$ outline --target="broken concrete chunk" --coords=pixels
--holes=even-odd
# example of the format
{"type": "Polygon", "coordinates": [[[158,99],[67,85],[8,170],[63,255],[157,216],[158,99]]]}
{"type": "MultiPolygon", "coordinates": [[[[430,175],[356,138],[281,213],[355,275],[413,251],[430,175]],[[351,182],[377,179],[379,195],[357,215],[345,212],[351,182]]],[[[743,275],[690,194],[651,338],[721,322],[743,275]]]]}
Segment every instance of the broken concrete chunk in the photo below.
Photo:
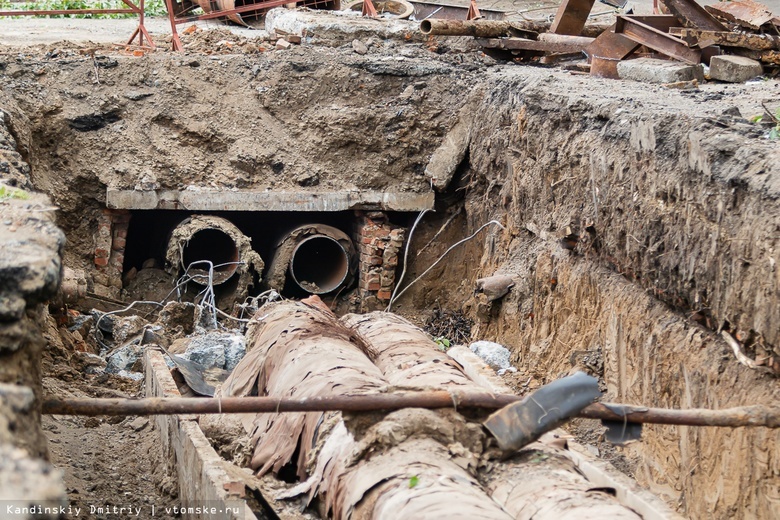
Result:
{"type": "Polygon", "coordinates": [[[711,79],[728,82],[738,83],[747,81],[763,74],[763,68],[760,62],[743,56],[723,55],[712,57],[710,65],[710,75],[711,79]]]}
{"type": "Polygon", "coordinates": [[[149,323],[139,316],[126,316],[128,317],[117,318],[114,324],[113,331],[113,337],[117,344],[125,343],[128,339],[140,333],[144,327],[149,323]]]}
{"type": "Polygon", "coordinates": [[[292,45],[291,43],[284,39],[279,39],[276,43],[276,50],[284,50],[289,49],[292,45]]]}
{"type": "Polygon", "coordinates": [[[473,343],[469,346],[470,350],[478,356],[493,369],[502,373],[508,371],[517,371],[510,365],[510,351],[500,344],[488,341],[478,341],[473,343]]]}
{"type": "Polygon", "coordinates": [[[476,99],[472,97],[460,111],[458,121],[445,137],[440,146],[434,152],[425,170],[426,176],[431,179],[433,187],[439,191],[446,189],[453,177],[458,167],[465,159],[471,140],[471,132],[477,104],[476,99]]]}
{"type": "Polygon", "coordinates": [[[184,340],[180,340],[177,345],[172,348],[173,352],[185,359],[199,364],[206,368],[217,368],[232,371],[238,363],[244,356],[246,352],[245,340],[243,335],[220,331],[212,331],[205,334],[193,336],[184,340]]]}
{"type": "Polygon", "coordinates": [[[352,47],[355,53],[360,54],[358,55],[363,55],[367,54],[368,50],[368,48],[364,43],[359,40],[356,39],[352,41],[352,47]]]}
{"type": "Polygon", "coordinates": [[[631,60],[620,61],[617,65],[618,74],[620,79],[630,80],[648,83],[663,84],[695,80],[704,81],[703,65],[691,65],[678,62],[651,58],[640,58],[631,60]]]}
{"type": "Polygon", "coordinates": [[[485,294],[489,301],[493,301],[501,298],[506,295],[515,284],[511,277],[504,275],[494,275],[489,277],[478,279],[476,282],[476,290],[485,294]]]}
{"type": "Polygon", "coordinates": [[[124,372],[129,372],[139,359],[143,350],[142,346],[135,344],[127,344],[113,351],[107,358],[106,372],[120,375],[124,372]]]}

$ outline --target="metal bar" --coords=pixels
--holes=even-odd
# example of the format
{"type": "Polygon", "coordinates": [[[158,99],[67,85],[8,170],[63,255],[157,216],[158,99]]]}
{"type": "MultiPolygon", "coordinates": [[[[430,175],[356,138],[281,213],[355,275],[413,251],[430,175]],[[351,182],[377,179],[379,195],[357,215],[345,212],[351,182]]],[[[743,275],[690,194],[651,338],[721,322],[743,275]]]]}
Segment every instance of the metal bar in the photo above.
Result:
{"type": "Polygon", "coordinates": [[[697,3],[693,0],[664,0],[664,4],[669,10],[685,27],[705,30],[718,31],[724,31],[728,29],[697,3]]]}
{"type": "MultiPolygon", "coordinates": [[[[475,408],[498,409],[522,400],[520,396],[506,394],[464,393],[441,391],[425,392],[331,396],[296,399],[264,397],[224,398],[163,398],[117,399],[96,398],[46,399],[42,405],[42,413],[53,415],[113,416],[244,413],[264,413],[342,411],[359,412],[396,410],[409,407],[424,408],[475,408]]],[[[780,428],[780,409],[758,405],[719,410],[697,409],[672,409],[650,408],[610,403],[594,403],[577,415],[584,418],[641,423],[731,427],[759,427],[780,428]]]]}
{"type": "Polygon", "coordinates": [[[701,51],[689,48],[687,44],[682,40],[643,23],[632,17],[624,16],[618,16],[616,24],[615,32],[621,34],[634,41],[666,55],[689,64],[699,64],[701,61],[701,51]]]}
{"type": "Polygon", "coordinates": [[[738,47],[762,51],[767,50],[780,49],[780,37],[768,34],[755,34],[743,32],[736,33],[725,31],[713,31],[683,28],[672,28],[669,33],[680,38],[691,44],[697,44],[700,42],[708,42],[711,44],[738,47]]]}
{"type": "MultiPolygon", "coordinates": [[[[421,2],[413,2],[414,10],[414,18],[417,20],[434,19],[464,20],[468,14],[468,7],[441,4],[437,4],[421,2]]],[[[488,9],[479,9],[483,19],[494,20],[502,20],[506,17],[503,11],[488,9]]]]}
{"type": "Polygon", "coordinates": [[[574,35],[580,35],[596,0],[564,0],[560,5],[553,22],[550,31],[557,34],[574,35]]]}
{"type": "Polygon", "coordinates": [[[523,38],[494,38],[490,39],[476,38],[478,44],[485,48],[491,49],[512,50],[525,50],[549,52],[560,53],[573,53],[582,51],[591,43],[571,42],[552,42],[522,39],[523,38]]]}

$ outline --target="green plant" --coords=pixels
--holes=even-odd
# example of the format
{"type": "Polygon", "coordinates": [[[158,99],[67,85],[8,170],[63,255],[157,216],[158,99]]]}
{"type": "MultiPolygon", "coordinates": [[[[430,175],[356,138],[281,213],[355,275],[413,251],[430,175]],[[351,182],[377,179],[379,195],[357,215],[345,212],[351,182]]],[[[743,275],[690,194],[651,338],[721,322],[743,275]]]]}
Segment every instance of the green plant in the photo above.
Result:
{"type": "Polygon", "coordinates": [[[413,488],[418,485],[419,481],[419,477],[415,475],[416,476],[412,476],[409,480],[409,488],[413,488]]]}
{"type": "Polygon", "coordinates": [[[434,341],[437,345],[439,349],[446,352],[450,347],[451,345],[450,341],[448,338],[441,336],[434,338],[434,341]]]}
{"type": "Polygon", "coordinates": [[[769,130],[768,137],[771,140],[776,140],[780,139],[780,106],[776,109],[773,116],[765,106],[766,114],[757,115],[750,118],[751,123],[762,123],[767,115],[775,125],[769,130]]]}
{"type": "Polygon", "coordinates": [[[0,185],[0,200],[13,199],[26,200],[30,198],[30,194],[23,190],[6,186],[4,185],[0,185]]]}

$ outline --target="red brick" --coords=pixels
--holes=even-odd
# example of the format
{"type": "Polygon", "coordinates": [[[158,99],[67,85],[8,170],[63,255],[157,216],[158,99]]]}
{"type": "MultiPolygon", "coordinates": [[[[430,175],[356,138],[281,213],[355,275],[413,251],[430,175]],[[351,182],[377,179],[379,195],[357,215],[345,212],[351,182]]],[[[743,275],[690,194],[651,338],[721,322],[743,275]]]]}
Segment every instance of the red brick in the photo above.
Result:
{"type": "Polygon", "coordinates": [[[109,256],[109,252],[107,249],[101,248],[97,248],[95,251],[95,258],[106,258],[106,260],[109,256]]]}
{"type": "Polygon", "coordinates": [[[380,290],[377,294],[377,298],[381,300],[388,300],[391,298],[392,294],[390,290],[380,290]]]}
{"type": "Polygon", "coordinates": [[[108,265],[108,258],[106,257],[96,257],[94,261],[95,265],[99,267],[104,267],[108,265]]]}
{"type": "Polygon", "coordinates": [[[124,251],[124,250],[126,246],[126,238],[122,237],[115,237],[112,242],[112,249],[115,251],[124,251]]]}
{"type": "Polygon", "coordinates": [[[379,291],[381,287],[379,280],[368,283],[365,288],[369,291],[379,291]]]}

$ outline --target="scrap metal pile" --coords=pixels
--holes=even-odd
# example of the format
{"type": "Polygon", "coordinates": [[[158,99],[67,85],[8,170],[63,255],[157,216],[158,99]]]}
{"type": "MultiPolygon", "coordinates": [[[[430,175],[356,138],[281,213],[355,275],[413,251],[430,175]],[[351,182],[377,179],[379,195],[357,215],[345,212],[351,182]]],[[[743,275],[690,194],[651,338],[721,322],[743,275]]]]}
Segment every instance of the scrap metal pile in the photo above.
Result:
{"type": "MultiPolygon", "coordinates": [[[[765,64],[780,65],[780,18],[764,5],[752,0],[739,0],[702,7],[694,0],[664,0],[657,12],[665,14],[642,15],[618,14],[614,24],[608,28],[586,25],[595,0],[564,0],[551,24],[521,21],[468,20],[424,20],[421,24],[421,32],[433,35],[473,35],[486,52],[496,57],[521,61],[538,60],[542,63],[553,63],[562,59],[579,58],[584,52],[589,63],[580,69],[598,77],[619,78],[620,63],[638,58],[651,58],[675,61],[694,66],[705,64],[711,68],[710,78],[724,81],[739,82],[761,75],[765,64]]],[[[699,67],[690,74],[693,81],[705,79],[699,67]]]]}

